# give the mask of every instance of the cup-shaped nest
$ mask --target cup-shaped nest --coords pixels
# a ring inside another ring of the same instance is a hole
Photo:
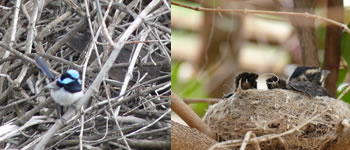
[[[284,133],[308,121],[309,123],[289,134],[284,135],[278,138],[266,140],[258,143],[261,149],[271,149],[292,150],[296,149],[309,150],[322,149],[320,150],[340,149],[345,150],[350,149],[350,130],[342,126],[341,122],[345,119],[350,118],[350,114],[349,105],[342,101],[338,101],[330,97],[311,97],[302,93],[289,90],[273,89],[275,90],[261,90],[251,89],[247,90],[239,90],[230,98],[224,99],[210,107],[203,119],[222,141],[243,139],[247,132],[252,131],[258,137]],[[329,110],[312,121],[309,120],[315,116],[326,110]],[[254,146],[248,145],[247,149],[254,149]]]

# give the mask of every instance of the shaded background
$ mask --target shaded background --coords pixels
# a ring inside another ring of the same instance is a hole
[[[172,7],[172,90],[183,98],[221,98],[224,94],[232,91],[233,79],[237,73],[245,71],[261,73],[274,73],[286,79],[296,66],[304,65],[309,66],[319,66],[332,72],[327,79],[326,86],[335,98],[341,91],[341,84],[346,85],[349,80],[347,65],[350,57],[348,50],[349,36],[338,27],[319,20],[315,20],[305,17],[297,17],[254,14],[245,15],[236,13],[229,13],[196,11],[173,5]],[[345,24],[349,23],[350,1],[337,0],[328,2],[323,0],[317,1],[258,0],[232,1],[193,1],[172,1],[194,7],[229,9],[238,9],[265,10],[291,12],[306,12],[329,18]],[[199,116],[203,116],[208,105],[207,103],[189,104]],[[345,96],[342,100],[349,101],[349,96]]]

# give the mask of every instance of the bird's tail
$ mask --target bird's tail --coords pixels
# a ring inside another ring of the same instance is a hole
[[[49,80],[53,81],[55,80],[54,76],[50,70],[48,66],[48,65],[45,60],[43,60],[40,56],[36,55],[35,56],[35,60],[37,64],[37,65],[41,70],[44,74],[48,76]]]

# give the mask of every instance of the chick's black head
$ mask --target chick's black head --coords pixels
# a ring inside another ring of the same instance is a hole
[[[257,81],[256,81],[258,77],[258,74],[254,73],[242,72],[244,73],[240,73],[237,77],[236,75],[235,82],[236,91],[239,88],[242,88],[243,90],[252,89],[257,89]],[[240,84],[240,87],[239,86]]]
[[[328,76],[329,72],[328,70],[323,70],[319,67],[312,67],[300,66],[302,67],[297,67],[290,77],[289,78],[289,82],[310,82],[317,85],[322,86],[323,86],[324,83],[327,76]]]

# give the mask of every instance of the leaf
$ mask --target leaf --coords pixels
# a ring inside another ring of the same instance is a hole
[[[178,81],[178,76],[180,64],[175,62],[176,61],[172,61],[171,66],[171,84],[172,86],[177,85]]]
[[[347,70],[343,68],[340,68],[339,70],[338,77],[337,86],[338,88],[340,84],[343,83],[344,80],[347,73]]]
[[[341,40],[341,55],[345,60],[347,63],[348,66],[350,63],[350,34],[346,32],[345,31],[342,35]],[[349,24],[348,27],[349,29]]]
[[[346,102],[349,103],[350,103],[350,92],[349,92],[345,94],[341,99]],[[337,94],[336,92],[337,97],[345,90],[346,90],[347,87],[343,88],[341,91],[337,91]]]
[[[203,83],[195,77],[194,78],[187,81],[180,81],[179,77],[178,77],[180,73],[185,73],[180,71],[180,66],[181,68],[182,63],[174,61],[172,61],[171,83],[172,87],[171,86],[172,90],[173,91],[183,98],[207,98],[207,97]],[[209,105],[208,103],[193,103],[189,105],[192,109],[198,116],[203,117]]]

